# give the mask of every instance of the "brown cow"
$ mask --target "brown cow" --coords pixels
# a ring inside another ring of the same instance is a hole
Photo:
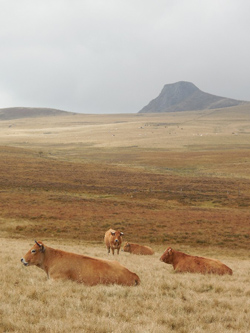
[[[141,282],[138,276],[116,261],[107,260],[95,258],[63,251],[45,246],[40,240],[39,242],[35,241],[35,244],[20,261],[26,266],[36,265],[38,267],[44,270],[47,274],[48,278],[57,279],[69,279],[91,286],[99,284],[117,284],[129,286],[137,285]]]
[[[218,260],[214,259],[188,255],[182,252],[176,251],[169,247],[163,254],[160,259],[162,261],[169,264],[172,264],[174,269],[178,272],[183,272],[200,273],[204,274],[209,273],[217,274],[221,275],[228,274],[232,275],[232,270],[227,266]]]
[[[105,232],[104,241],[108,250],[108,253],[110,253],[110,247],[112,251],[113,256],[115,248],[117,250],[117,254],[119,254],[120,246],[121,248],[123,232],[112,230],[114,229],[109,229],[106,233]]]
[[[133,254],[142,255],[153,255],[154,253],[154,251],[150,247],[137,244],[127,242],[124,246],[124,252],[128,252]]]

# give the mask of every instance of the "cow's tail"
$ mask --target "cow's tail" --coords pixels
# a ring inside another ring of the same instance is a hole
[[[140,278],[137,276],[135,280],[135,286],[140,285]]]

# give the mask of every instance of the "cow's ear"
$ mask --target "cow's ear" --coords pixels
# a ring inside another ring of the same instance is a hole
[[[172,248],[169,248],[168,251],[169,254],[173,253],[172,252]]]
[[[40,248],[40,252],[44,253],[45,252],[45,248],[43,244],[42,244]]]
[[[111,231],[111,235],[113,235],[114,237],[115,234],[116,233]]]
[[[120,235],[123,236],[125,234],[122,232],[120,232]]]

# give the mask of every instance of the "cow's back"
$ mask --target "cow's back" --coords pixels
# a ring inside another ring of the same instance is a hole
[[[130,253],[140,255],[153,255],[154,253],[154,252],[150,247],[137,244],[130,243]]]
[[[137,274],[132,272],[118,262],[116,261],[112,261],[101,259],[94,258],[90,257],[85,257],[81,265],[81,271],[79,275],[79,282],[85,283],[87,285],[108,284],[117,284],[129,286],[134,286],[140,284],[140,279]]]
[[[218,260],[214,259],[207,258],[195,256],[186,255],[184,256],[180,256],[179,260],[175,263],[174,269],[179,272],[201,273],[204,274],[220,274],[218,275],[228,274],[232,275],[232,270],[227,266]]]

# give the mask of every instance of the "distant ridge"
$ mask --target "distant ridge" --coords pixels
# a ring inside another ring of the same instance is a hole
[[[197,110],[212,109],[223,108],[235,106],[243,104],[248,104],[249,102],[232,99],[218,96],[203,92],[192,83],[184,81],[181,81],[176,83],[170,84],[166,84],[163,88],[159,96],[151,101],[151,102],[140,110],[139,113],[150,113],[165,112],[188,111]]]
[[[4,108],[0,109],[0,120],[7,120],[24,118],[37,117],[43,117],[63,115],[71,114],[73,113],[65,111],[49,108],[43,108],[23,107],[13,107],[11,108]]]

